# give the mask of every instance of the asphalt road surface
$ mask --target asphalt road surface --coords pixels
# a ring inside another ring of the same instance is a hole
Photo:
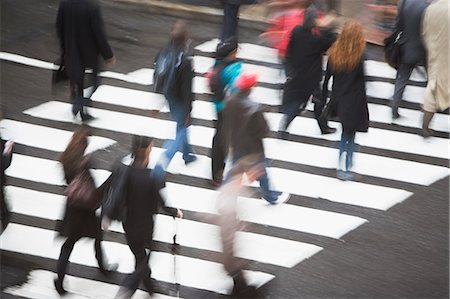
[[[265,236],[279,238],[252,243],[242,255],[249,271],[271,276],[258,290],[259,297],[274,298],[449,298],[449,236],[448,115],[440,114],[435,121],[437,137],[425,142],[420,136],[420,92],[425,85],[419,74],[402,106],[407,116],[398,124],[392,124],[380,115],[389,108],[389,100],[384,96],[393,83],[392,71],[374,61],[382,59],[380,49],[370,46],[368,50],[367,80],[371,85],[370,98],[371,128],[369,133],[356,136],[360,154],[355,163],[363,177],[360,183],[336,181],[334,164],[338,157],[323,154],[335,155],[339,138],[337,133],[327,139],[319,134],[310,110],[298,116],[289,141],[285,142],[277,139],[275,130],[270,134],[267,149],[273,171],[275,185],[293,194],[288,204],[271,209],[258,200],[258,189],[252,188],[250,211],[243,219],[248,225],[247,230],[259,241]],[[65,113],[69,104],[68,88],[51,92],[51,71],[45,62],[52,63],[59,57],[54,25],[58,2],[53,0],[4,0],[1,4],[1,80],[2,136],[16,138],[15,157],[8,174],[8,195],[26,194],[9,198],[14,212],[12,223],[0,238],[2,298],[53,298],[57,294],[51,287],[59,246],[48,244],[38,236],[51,237],[58,217],[41,213],[45,205],[43,199],[63,194],[63,187],[48,165],[55,162],[61,150],[57,139],[77,126]],[[108,36],[118,62],[104,70],[128,76],[103,76],[101,89],[94,93],[93,114],[99,117],[92,123],[94,135],[109,143],[94,152],[97,170],[110,170],[112,162],[128,154],[134,122],[148,121],[149,132],[156,132],[155,147],[161,148],[166,138],[158,137],[158,131],[165,131],[170,119],[166,111],[156,113],[135,103],[144,92],[152,91],[146,79],[156,53],[168,40],[168,34],[174,18],[153,14],[144,7],[101,1]],[[213,191],[201,165],[185,167],[177,163],[167,180],[181,190],[188,190],[183,208],[187,220],[199,234],[199,242],[188,240],[181,247],[179,263],[182,274],[180,296],[187,298],[221,297],[226,292],[210,283],[215,277],[202,276],[201,269],[211,270],[220,263],[219,248],[205,246],[210,243],[206,236],[202,241],[200,231],[211,222],[210,212],[193,207],[202,199],[198,190]],[[111,288],[121,284],[127,270],[104,277],[79,253],[68,272],[72,289],[90,284],[75,278],[83,278],[92,283],[91,289],[77,290],[79,298],[108,298]],[[209,105],[209,97],[197,90],[198,109],[193,117],[191,137],[195,153],[207,161],[210,138],[193,132],[210,132],[214,125],[202,107]],[[220,25],[195,19],[189,21],[194,46],[203,45],[218,35]],[[262,97],[256,100],[265,102],[270,120],[277,119],[277,98],[266,97],[271,92],[277,93],[280,83],[269,76],[259,84]],[[158,293],[176,297],[175,285],[160,268],[171,272],[173,265],[168,261],[154,271]],[[258,53],[265,50],[249,49],[258,43],[258,31],[240,28],[241,52]],[[267,72],[278,72],[279,65],[252,55],[243,56],[245,63],[268,67]],[[170,261],[170,243],[162,239],[156,242],[156,257]],[[105,232],[105,239],[109,244],[118,244],[127,250],[124,234],[116,232]],[[201,60],[196,71],[198,77],[204,76],[200,64],[212,56],[207,45],[193,52]],[[46,128],[56,129],[53,134],[29,136],[33,132],[46,132]],[[127,96],[113,103],[114,94],[120,98],[121,92]],[[48,209],[61,206],[56,200]]]

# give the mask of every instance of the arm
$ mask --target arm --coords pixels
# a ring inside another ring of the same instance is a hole
[[[186,111],[187,117],[189,116],[192,109],[192,103],[194,100],[194,95],[192,91],[192,83],[194,75],[192,64],[190,59],[184,59],[184,60],[180,67],[181,68],[180,73],[181,84],[180,89],[180,96],[183,102],[183,106],[185,107]]]
[[[105,34],[103,19],[98,5],[94,5],[92,9],[90,21],[91,21],[91,25],[95,38],[98,47],[102,56],[106,60],[113,59],[114,55],[108,42],[106,36],[106,32]]]

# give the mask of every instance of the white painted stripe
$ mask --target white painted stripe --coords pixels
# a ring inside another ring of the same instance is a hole
[[[395,79],[396,77],[396,70],[388,65],[387,63],[378,61],[370,60],[365,60],[365,68],[366,76]],[[426,71],[424,67],[417,67],[422,70],[419,72],[416,68],[412,73],[410,79],[411,81],[422,82],[426,82],[427,80],[426,75]]]
[[[35,256],[53,259],[58,259],[60,247],[62,245],[63,239],[57,238],[57,233],[53,231],[11,223],[0,237],[0,246],[2,250],[10,251]],[[183,285],[225,294],[231,289],[232,283],[232,279],[226,275],[221,264],[183,256],[176,256],[176,262],[177,282]],[[174,256],[170,254],[159,252],[152,252],[150,260],[150,265],[152,269],[152,277],[165,282],[174,283]],[[119,265],[118,272],[125,273],[131,273],[134,269],[134,258],[127,245],[107,241],[103,241],[104,250],[108,253],[108,259],[112,261],[119,261]],[[77,242],[71,256],[71,262],[83,265],[96,267],[97,263],[94,256],[93,247],[93,240],[89,240],[85,242]],[[249,282],[258,286],[263,285],[275,277],[266,273],[250,271],[245,271],[245,275],[249,278]],[[29,244],[33,244],[32,248]]]
[[[366,81],[366,95],[375,98],[386,99],[391,100],[394,93],[394,84],[388,82],[372,81]],[[408,85],[405,89],[402,100],[409,102],[421,104],[423,103],[423,98],[425,90],[425,87],[414,86]]]
[[[168,111],[163,95],[155,93],[135,90],[107,85],[101,85],[91,98],[95,101],[139,109]],[[208,120],[216,119],[216,114],[214,106],[212,102],[197,100],[193,102],[193,109],[190,115],[194,118]],[[391,112],[391,108],[384,105],[374,104],[368,103],[370,120],[376,122],[388,124],[392,124]],[[410,109],[399,108],[402,118],[395,121],[396,124],[408,127],[417,128],[421,128],[422,112]],[[269,89],[257,88],[251,96],[252,101],[270,105],[278,105],[280,94],[276,91]],[[434,116],[431,128],[438,131],[450,132],[450,116],[438,113]],[[314,105],[310,102],[307,106],[308,110],[313,111]],[[277,128],[273,128],[272,131],[277,131]],[[263,98],[258,96],[264,94]]]
[[[37,125],[11,120],[5,119],[0,121],[0,130],[3,136],[7,135],[9,139],[13,140],[17,143],[38,148],[46,149],[60,152],[64,151],[71,139],[73,132]],[[89,142],[85,153],[91,153],[98,150],[107,148],[117,142],[114,141],[114,140],[102,137],[94,136],[90,136],[88,138]]]
[[[366,222],[363,218],[332,212],[303,207],[290,204],[285,204],[273,206],[267,204],[264,200],[246,197],[239,197],[238,202],[238,212],[239,218],[243,221],[265,225],[323,236],[338,239]],[[186,210],[213,214],[217,214],[217,205],[218,191],[189,186],[173,183],[168,183],[165,190],[168,205]]]
[[[243,63],[243,71],[251,73],[256,73],[258,76],[258,82],[268,83],[273,84],[281,84],[285,82],[286,78],[283,71],[280,69],[252,64],[247,63]],[[194,70],[198,73],[204,74],[212,68],[215,62],[215,59],[209,57],[199,56],[194,56],[193,59],[194,66]]]
[[[56,161],[33,157],[14,153],[11,165],[5,172],[8,176],[17,178],[27,180],[54,185],[64,185],[66,184],[62,167],[60,163]],[[91,169],[90,171],[94,179],[97,186],[101,185],[106,180],[109,175],[109,172],[105,170],[95,169]]]
[[[57,69],[59,68],[52,63],[32,58],[29,58],[21,55],[10,53],[4,52],[0,52],[0,59],[9,61],[35,67],[52,70]]]
[[[10,287],[4,290],[5,293],[26,298],[40,299],[44,298],[49,299],[58,299],[62,297],[57,293],[53,284],[53,281],[56,277],[56,273],[44,270],[34,270],[29,273],[27,282],[23,285]],[[78,277],[70,275],[65,275],[64,287],[69,292],[63,297],[70,299],[90,299],[94,298],[99,299],[107,299],[114,298],[121,286],[108,283]],[[134,299],[140,299],[149,298],[148,293],[138,289],[131,298]],[[158,293],[154,293],[151,298],[165,299],[176,298]]]
[[[239,257],[260,262],[286,267],[292,267],[323,249],[321,247],[310,244],[263,235],[247,232],[238,232],[236,238],[236,255]],[[6,193],[13,212],[36,217],[53,220],[62,219],[65,206],[66,198],[63,196],[16,187],[10,186],[6,186]],[[208,224],[184,219],[177,219],[179,222],[177,233],[177,241],[180,245],[205,250],[220,252],[222,251],[219,228],[215,225]],[[172,217],[163,215],[156,215],[155,220],[155,228],[153,236],[154,240],[171,244],[172,242],[174,221]],[[110,229],[119,232],[124,233],[122,225],[118,223],[114,223]],[[277,248],[277,251],[263,250],[269,248]]]

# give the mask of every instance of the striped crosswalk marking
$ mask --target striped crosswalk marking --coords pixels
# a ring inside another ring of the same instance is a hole
[[[366,60],[367,95],[377,101],[369,103],[370,119],[376,125],[367,132],[356,137],[363,150],[355,154],[355,171],[367,177],[363,182],[342,182],[330,176],[330,171],[337,166],[337,142],[340,138],[340,124],[333,122],[329,124],[339,129],[335,134],[322,136],[315,120],[307,115],[298,116],[291,125],[290,133],[304,141],[279,140],[275,137],[282,115],[276,111],[281,102],[279,86],[284,80],[275,50],[254,44],[242,44],[238,57],[244,60],[243,69],[258,73],[260,85],[251,94],[251,99],[269,107],[265,115],[273,135],[264,140],[267,157],[275,162],[267,169],[276,189],[312,200],[326,200],[338,204],[366,208],[379,213],[405,201],[417,186],[427,186],[449,175],[449,168],[442,161],[448,159],[449,138],[433,137],[426,141],[416,134],[421,127],[421,114],[416,105],[421,103],[426,79],[421,72],[414,71],[411,78],[414,84],[406,88],[404,98],[410,108],[399,108],[403,117],[395,122],[399,129],[392,130],[389,103],[392,94],[396,72],[383,62]],[[228,293],[232,284],[218,260],[198,258],[222,250],[217,226],[214,221],[218,212],[218,191],[198,186],[210,177],[211,160],[204,150],[209,151],[214,130],[212,125],[203,124],[215,119],[214,106],[203,96],[210,93],[204,73],[215,63],[210,54],[214,51],[218,41],[212,40],[197,46],[193,61],[195,70],[194,91],[200,98],[193,102],[192,118],[200,123],[191,126],[189,130],[191,144],[200,147],[203,154],[197,154],[198,160],[187,168],[178,152],[169,167],[167,172],[196,180],[196,184],[169,181],[163,191],[166,195],[167,205],[182,208],[190,217],[178,221],[178,241],[182,247],[200,253],[195,257],[180,254],[176,256],[177,277],[175,282],[173,255],[159,251],[152,252],[152,275],[155,279],[169,283],[179,282],[184,287],[224,294]],[[237,234],[236,256],[260,265],[257,271],[249,271],[245,273],[252,284],[260,286],[273,279],[278,270],[292,267],[328,248],[271,234],[272,229],[305,234],[328,240],[338,240],[369,221],[363,217],[302,206],[290,202],[279,206],[270,206],[254,194],[238,197],[238,216],[249,228]],[[109,150],[116,140],[101,136],[106,132],[147,135],[162,140],[174,139],[175,123],[167,116],[168,109],[164,98],[147,87],[152,84],[153,70],[148,66],[131,72],[123,73],[108,71],[100,73],[101,77],[124,82],[121,86],[101,85],[92,96],[93,103],[102,103],[104,108],[91,108],[90,112],[97,118],[89,124],[96,129],[87,151]],[[51,187],[65,185],[63,173],[57,159],[34,157],[18,153],[7,171],[8,176],[18,179],[20,186],[6,186],[13,213],[52,222],[62,219],[66,198]],[[0,246],[2,250],[57,260],[62,241],[54,230],[13,222],[0,237]],[[11,137],[19,144],[58,153],[64,150],[72,134],[68,131],[10,119],[0,121],[1,135]],[[28,298],[52,298],[57,296],[52,283],[55,273],[44,270],[35,270],[30,273],[28,282],[21,286],[9,288],[3,292]],[[114,284],[67,275],[67,287],[73,298],[110,298],[117,292],[119,281]],[[70,104],[57,101],[50,101],[26,110],[27,119],[67,124],[73,122]],[[134,266],[133,256],[125,244],[109,240],[104,242],[109,259],[120,262],[119,273],[130,273]],[[92,241],[77,243],[70,261],[81,266],[96,267]],[[154,239],[165,244],[172,243],[174,220],[169,216],[157,214]],[[57,68],[53,63],[0,51],[0,59],[49,70]],[[442,133],[450,132],[449,115],[436,114],[431,127]],[[92,169],[97,186],[101,184],[111,173],[105,169]],[[153,167],[164,149],[154,146],[149,167]],[[49,192],[25,188],[23,183],[28,181],[42,184],[42,190],[53,189]],[[120,106],[141,111],[140,115],[116,111]],[[121,224],[114,223],[111,228],[113,233],[123,235]],[[395,153],[396,158],[378,154],[378,150]],[[143,298],[146,292],[139,290],[133,298]],[[436,165],[424,162],[424,158],[438,160]],[[305,171],[305,167],[314,167],[316,174]],[[259,232],[260,225],[269,231],[266,235]],[[398,157],[402,155],[418,158],[414,160]],[[156,115],[148,110],[154,110],[164,113]],[[24,246],[31,241],[36,247]],[[294,167],[286,170],[286,162]],[[122,160],[126,163],[131,159],[127,156]],[[172,298],[166,295],[157,294],[162,298]],[[16,235],[25,236],[20,241]],[[313,110],[310,103],[306,110]]]

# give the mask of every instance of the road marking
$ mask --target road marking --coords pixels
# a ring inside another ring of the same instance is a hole
[[[57,238],[58,234],[53,231],[11,223],[0,237],[0,249],[33,256],[38,256],[55,260],[58,260],[60,248],[63,242],[62,238]],[[212,291],[218,293],[227,294],[231,288],[232,284],[232,279],[224,271],[222,264],[188,257],[176,255],[176,262],[177,282],[185,286]],[[153,251],[150,260],[150,265],[152,269],[152,278],[171,283],[175,283],[174,276],[174,256],[171,254]],[[107,241],[103,241],[104,251],[108,253],[108,259],[112,261],[119,261],[119,267],[117,271],[123,273],[131,273],[134,269],[134,257],[127,245]],[[71,262],[82,265],[97,267],[93,249],[93,240],[91,239],[82,242],[77,242],[70,258]],[[245,276],[249,279],[249,283],[259,287],[273,279],[273,275],[261,272],[253,271],[245,271]]]
[[[426,139],[416,134],[407,133],[375,128],[370,128],[368,133],[357,134],[357,143],[363,146],[400,152],[446,159],[449,158],[449,148],[450,140],[446,138],[432,137]],[[163,139],[175,139],[175,122],[130,114],[94,108],[90,108],[90,112],[97,118],[89,122],[92,127],[119,132],[143,135]],[[63,102],[50,101],[25,111],[23,113],[36,117],[70,123],[71,105]],[[293,134],[326,140],[339,141],[341,132],[339,127],[335,134],[321,135],[315,119],[297,117],[291,124],[289,131]],[[192,125],[189,130],[191,144],[204,147],[211,148],[214,128]],[[277,113],[266,113],[265,115],[271,128],[278,128],[282,115]],[[332,126],[341,127],[336,122],[329,122]]]
[[[57,293],[53,284],[53,280],[57,277],[56,273],[44,270],[32,270],[28,275],[28,281],[22,285],[10,287],[4,290],[3,292],[16,296],[27,298],[40,299],[44,298],[49,299],[58,299],[62,297]],[[69,292],[63,297],[70,299],[90,299],[94,298],[99,299],[107,299],[114,298],[121,286],[103,282],[69,275],[65,275],[64,287]],[[149,298],[147,292],[138,289],[131,298],[134,299],[140,299]],[[164,294],[154,293],[151,298],[162,299],[168,299],[175,298]]]
[[[394,93],[394,89],[395,85],[393,83],[376,81],[367,81],[366,84],[366,95],[370,97],[391,100]],[[422,104],[425,91],[425,87],[422,87],[409,85],[405,87],[403,95],[402,100],[409,102],[415,103]]]
[[[37,125],[6,119],[0,120],[0,130],[3,136],[8,136],[8,139],[14,140],[14,142],[25,145],[54,151],[63,152],[66,148],[71,139],[73,132]],[[85,153],[91,153],[101,149],[105,149],[117,142],[108,138],[95,136],[91,136],[87,138],[89,139],[88,146]]]

